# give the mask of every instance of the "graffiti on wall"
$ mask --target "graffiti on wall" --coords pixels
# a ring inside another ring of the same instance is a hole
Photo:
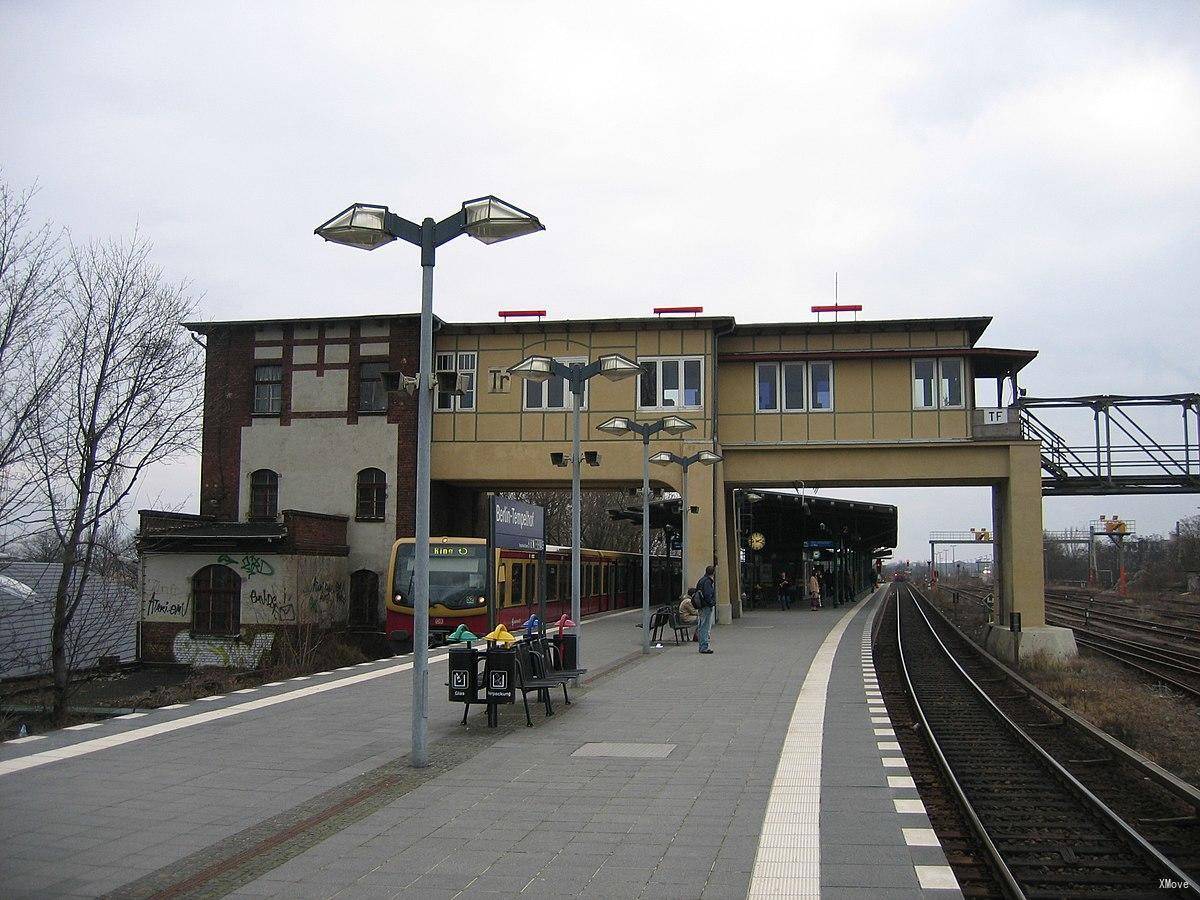
[[[344,581],[336,578],[330,579],[315,575],[301,590],[309,611],[317,621],[328,623],[346,619],[348,612],[348,601]]]
[[[274,569],[269,562],[254,554],[245,554],[239,562],[227,554],[223,554],[217,558],[217,563],[239,568],[249,577],[256,575],[270,576],[274,574]]]
[[[157,616],[188,617],[190,613],[191,599],[190,595],[182,600],[170,600],[161,598],[153,591],[150,596],[145,600],[144,605],[143,617],[148,619]]]
[[[195,666],[212,666],[246,668],[257,668],[264,654],[271,648],[274,638],[274,633],[258,633],[248,645],[235,638],[205,637],[193,637],[185,630],[177,634],[172,645],[172,652],[176,662]]]
[[[264,621],[268,619],[282,623],[295,623],[297,619],[296,605],[290,601],[286,593],[281,601],[276,591],[265,588],[261,590],[251,589],[248,596],[248,602],[251,607],[256,607],[257,621]]]

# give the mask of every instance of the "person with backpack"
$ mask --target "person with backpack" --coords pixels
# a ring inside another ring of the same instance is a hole
[[[709,638],[716,605],[715,566],[709,565],[706,569],[704,575],[698,582],[692,593],[699,615],[699,623],[697,631],[700,653],[705,654],[713,653],[709,646]]]

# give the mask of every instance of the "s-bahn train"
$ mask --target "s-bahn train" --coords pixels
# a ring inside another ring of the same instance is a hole
[[[514,631],[539,609],[538,589],[542,576],[539,553],[505,549],[493,550],[491,581],[489,585],[488,548],[485,538],[431,537],[429,566],[430,644],[439,644],[462,623],[480,637],[488,631],[488,598],[496,596],[496,621]],[[641,605],[641,554],[616,551],[581,549],[581,612],[584,616]],[[414,539],[408,537],[394,542],[389,561],[386,632],[391,645],[398,650],[412,646],[413,618]],[[570,547],[546,546],[545,555],[546,621],[553,622],[564,613],[570,614],[571,580]],[[654,604],[676,602],[680,593],[680,559],[652,555],[650,600]]]

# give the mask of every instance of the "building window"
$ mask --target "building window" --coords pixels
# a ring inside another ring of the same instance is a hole
[[[963,384],[963,360],[959,358],[942,358],[939,364],[941,379],[940,403],[942,408],[961,408],[965,407]]]
[[[249,518],[257,520],[273,520],[277,518],[278,508],[278,474],[271,470],[261,469],[251,473],[250,511]]]
[[[435,411],[471,411],[475,409],[476,368],[477,356],[475,352],[446,352],[435,354],[435,372],[466,376],[467,386],[463,394],[457,395],[435,391]]]
[[[833,363],[829,361],[809,363],[809,411],[831,411],[833,407]]]
[[[387,403],[387,397],[382,375],[387,369],[388,364],[384,362],[366,362],[359,365],[359,392],[358,411],[366,413],[382,412],[386,411]]]
[[[364,569],[351,573],[350,581],[349,626],[354,627],[373,627],[378,625],[379,617],[379,574],[373,571]]]
[[[282,383],[282,367],[278,365],[260,365],[254,367],[254,383],[253,410],[254,414],[267,415],[279,415],[281,411]]]
[[[193,612],[192,631],[196,634],[203,635],[236,636],[240,629],[240,594],[241,580],[237,573],[227,566],[213,564],[199,570],[192,576],[192,600]]]
[[[369,468],[360,471],[357,476],[356,499],[356,521],[381,521],[385,518],[386,498],[386,474],[377,468]]]
[[[699,408],[703,407],[703,357],[669,357],[643,358],[638,360],[642,372],[639,378],[638,405],[640,409],[653,409],[657,410]]]
[[[756,365],[757,381],[757,411],[762,412],[773,412],[779,410],[778,383],[779,374],[778,365],[774,363],[760,363]]]
[[[937,409],[937,402],[935,389],[937,362],[933,359],[915,359],[913,363],[913,409]]]
[[[572,409],[571,393],[564,378],[551,378],[542,383],[529,379],[525,380],[524,409],[530,411]],[[587,359],[582,357],[560,357],[557,361],[567,366],[587,364]],[[580,409],[586,409],[588,396],[586,381]]]
[[[523,563],[514,562],[511,567],[511,586],[510,606],[518,606],[522,604],[524,600],[524,571],[525,567]]]
[[[810,382],[813,386],[811,405],[807,407],[805,387],[806,367],[805,362],[784,362],[780,363],[759,363],[756,367],[756,407],[758,412],[800,412],[809,409],[816,411],[832,409],[832,362],[814,362],[807,364]]]

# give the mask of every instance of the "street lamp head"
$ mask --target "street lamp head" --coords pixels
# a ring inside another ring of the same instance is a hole
[[[639,375],[642,371],[640,366],[634,362],[618,354],[611,354],[600,357],[600,374],[614,382]]]
[[[614,435],[622,435],[631,430],[630,427],[631,423],[629,417],[619,416],[615,416],[595,427],[599,430]]]
[[[533,233],[545,229],[535,216],[490,195],[463,202],[463,210],[465,217],[464,230],[471,236],[486,244],[490,244]]]
[[[668,416],[662,419],[663,425],[663,430],[671,434],[679,434],[694,429],[695,425],[688,421],[677,416]]]
[[[711,466],[712,465],[723,460],[722,456],[711,451],[704,450],[699,452],[697,461],[702,464]]]
[[[367,250],[371,250],[397,239],[387,228],[388,207],[366,204],[354,204],[341,212],[315,229],[315,233],[327,241]]]
[[[553,373],[553,361],[550,357],[534,355],[526,358],[508,370],[509,374],[515,374],[532,381],[539,382],[544,382],[551,378]]]
[[[658,465],[669,465],[676,462],[676,455],[667,451],[662,451],[654,454],[649,457],[649,462]]]

